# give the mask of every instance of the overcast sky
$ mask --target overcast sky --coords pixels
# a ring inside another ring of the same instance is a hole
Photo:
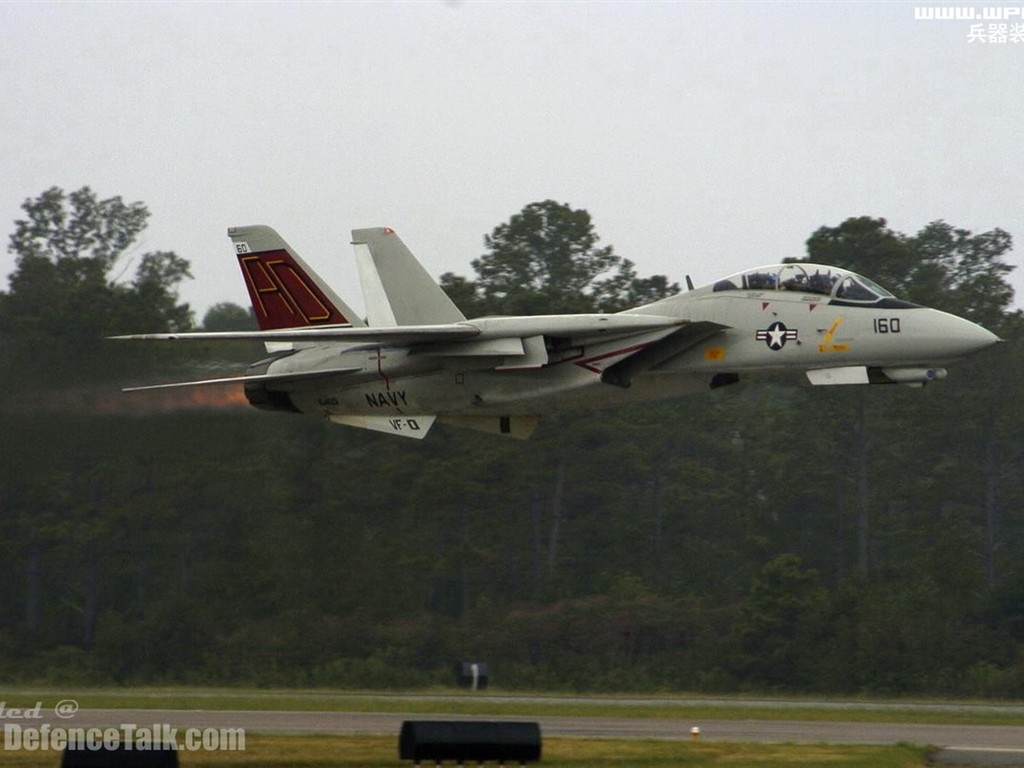
[[[636,262],[640,275],[660,273],[701,284],[742,268],[802,255],[810,232],[857,215],[883,216],[895,230],[911,234],[936,218],[978,232],[1001,226],[1018,242],[1010,261],[1020,266],[1024,245],[1024,39],[1002,42],[969,42],[972,21],[916,21],[913,3],[473,2],[323,3],[82,3],[0,2],[0,231],[5,243],[24,200],[54,185],[145,202],[153,215],[136,253],[171,249],[191,261],[195,278],[181,290],[199,316],[215,301],[248,302],[225,229],[256,222],[273,226],[355,306],[361,307],[349,240],[351,228],[392,225],[434,276],[449,271],[469,276],[485,235],[531,202],[552,198],[589,211],[601,241]],[[0,281],[15,268],[12,256],[1,253]],[[1022,305],[1024,269],[1012,277]]]

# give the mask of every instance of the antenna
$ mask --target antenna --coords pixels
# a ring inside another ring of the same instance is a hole
[[[690,276],[688,273],[685,277],[685,281],[688,289],[690,291],[694,290],[694,285]]]

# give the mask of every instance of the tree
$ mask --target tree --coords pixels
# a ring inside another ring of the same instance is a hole
[[[1015,267],[1002,261],[1003,256],[1012,249],[1011,235],[999,228],[976,235],[940,220],[928,224],[907,242],[915,261],[911,296],[923,303],[932,302],[936,306],[992,328],[998,328],[1005,319],[1004,315],[1013,300],[1014,289],[1004,280]]]
[[[542,314],[617,311],[637,303],[656,300],[679,290],[663,276],[641,279],[636,277],[634,264],[615,254],[612,246],[598,247],[599,238],[594,231],[589,212],[550,200],[530,204],[484,239],[488,252],[471,263],[478,276],[473,283],[450,273],[442,276],[442,287],[471,314]]]
[[[745,661],[747,674],[762,684],[785,687],[813,684],[816,678],[814,666],[825,626],[826,592],[819,584],[819,575],[814,569],[806,569],[798,556],[788,553],[779,556],[765,565],[753,581],[736,628],[746,655],[738,657]]]
[[[955,313],[997,330],[1005,324],[1008,329],[1011,318],[1007,311],[1013,298],[1013,289],[1005,279],[1014,267],[1003,262],[1003,256],[1012,248],[1012,237],[999,228],[976,235],[940,220],[926,225],[913,237],[889,229],[885,218],[850,217],[836,227],[820,227],[807,241],[807,260],[849,268],[879,282],[903,299]],[[869,537],[868,451],[867,410],[862,408],[860,415],[850,420],[858,437],[856,446],[858,529],[858,572],[867,577]],[[988,473],[994,475],[995,429],[985,429],[985,444],[979,445],[975,455],[990,456]],[[989,405],[983,411],[968,423],[992,423],[994,416]],[[990,400],[980,394],[974,398],[967,398],[965,406],[975,411]],[[993,503],[990,488],[988,507],[992,516]]]
[[[205,331],[234,331],[257,330],[257,325],[251,311],[231,302],[221,302],[210,307],[203,317],[202,326]]]
[[[808,261],[830,264],[851,269],[875,280],[904,299],[952,312],[993,328],[1001,324],[1013,298],[1013,289],[1005,279],[1014,268],[1001,260],[1012,249],[1012,237],[1000,228],[978,234],[948,224],[940,220],[929,223],[913,237],[888,229],[886,219],[865,217],[848,218],[836,227],[820,227],[807,241]]]
[[[603,312],[616,312],[654,302],[679,292],[679,284],[669,283],[666,275],[655,275],[645,278],[637,277],[634,263],[628,259],[622,259],[615,274],[604,280],[595,283],[593,295],[596,307]]]
[[[120,280],[131,264],[120,264],[145,227],[150,212],[142,202],[126,203],[119,196],[102,200],[87,186],[69,194],[55,186],[21,205],[27,217],[17,221],[7,249],[17,257],[17,269],[10,277],[10,292],[0,295],[0,329],[35,345],[61,344],[94,347],[104,335],[131,330],[186,330],[192,324],[189,306],[178,302],[177,287],[181,280],[190,276],[188,261],[166,250],[139,256],[133,279],[126,282]]]
[[[0,526],[0,668],[6,682],[172,683],[368,686],[437,685],[449,680],[454,658],[486,658],[500,666],[502,686],[627,690],[780,690],[1020,696],[1024,688],[1024,453],[1018,431],[1024,417],[1024,319],[1009,315],[999,332],[1007,342],[924,392],[901,387],[727,387],[705,397],[545,419],[528,443],[465,431],[436,430],[427,445],[308,420],[209,407],[172,412],[154,398],[152,415],[121,407],[109,369],[93,403],[85,399],[80,375],[54,388],[50,366],[25,372],[25,362],[51,351],[38,343],[17,357],[0,354]],[[903,264],[901,296],[930,284],[948,300],[962,283],[976,299],[1000,294],[971,281],[1004,240],[937,230],[923,244],[867,219],[859,231],[866,249],[959,268],[953,283],[927,282],[919,264]],[[135,312],[136,286],[175,280],[175,261],[157,259],[119,292],[102,289],[119,268],[102,269],[96,294],[109,297],[111,311]],[[599,307],[609,295],[630,303],[648,287],[621,261],[580,290]],[[870,559],[863,579],[849,578],[857,561],[858,493],[871,513]],[[248,319],[243,308],[217,304],[204,319],[207,329]],[[89,354],[108,368],[135,346],[111,344]],[[850,227],[821,242],[858,258]],[[472,303],[485,301],[477,282],[452,277]],[[254,359],[243,341],[237,350],[216,346],[217,355]],[[170,344],[178,366],[189,352]],[[11,387],[10,372],[18,370],[24,386]]]
[[[889,229],[885,218],[850,217],[836,227],[822,226],[812,234],[806,242],[807,252],[807,261],[843,267],[862,274],[898,294],[903,294],[910,287],[914,264],[913,255],[904,235]]]

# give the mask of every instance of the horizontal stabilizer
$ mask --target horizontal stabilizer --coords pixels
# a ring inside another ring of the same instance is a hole
[[[512,357],[502,366],[498,366],[495,370],[518,370],[535,369],[547,365],[549,358],[544,337],[539,334],[521,339],[523,349],[521,357]]]
[[[213,379],[131,387],[122,389],[123,392],[132,392],[201,386],[262,382],[272,382],[306,380],[346,374],[361,371],[360,367],[273,374],[246,375]]]
[[[328,417],[331,422],[415,439],[422,439],[426,436],[436,419],[436,415],[402,416],[372,416],[350,415],[333,415]]]

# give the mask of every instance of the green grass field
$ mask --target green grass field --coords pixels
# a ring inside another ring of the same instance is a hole
[[[716,766],[770,768],[841,766],[848,768],[919,768],[927,765],[925,749],[901,745],[882,747],[856,747],[813,745],[766,745],[711,742],[680,742],[553,738],[544,740],[541,765],[545,768],[669,768],[673,766]],[[410,761],[397,760],[397,737],[271,736],[246,737],[246,750],[236,752],[183,752],[179,754],[180,768],[218,768],[224,766],[236,768],[391,768],[413,765]],[[58,753],[11,752],[3,754],[3,764],[15,768],[55,768],[61,760]]]

